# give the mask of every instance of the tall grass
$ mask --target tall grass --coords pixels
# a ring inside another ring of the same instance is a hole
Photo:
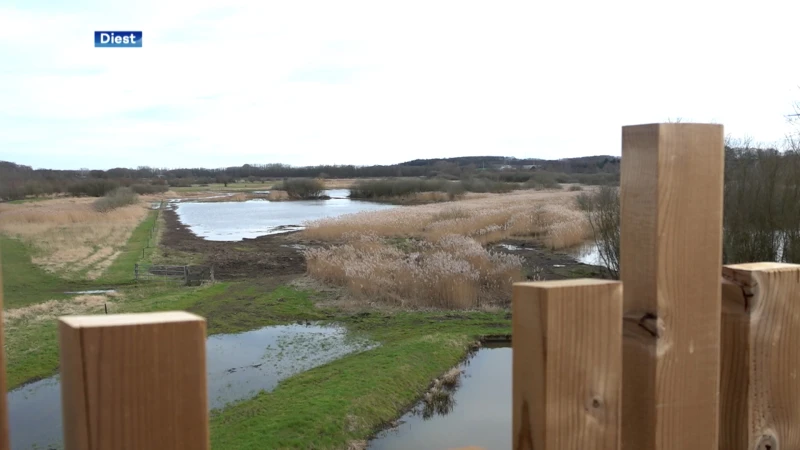
[[[307,238],[330,242],[336,245],[306,251],[308,272],[313,277],[325,282],[345,287],[356,297],[368,302],[376,301],[403,307],[429,307],[466,309],[509,304],[512,283],[522,279],[522,260],[512,255],[492,253],[482,246],[510,237],[539,237],[551,248],[566,248],[585,241],[591,234],[583,214],[574,207],[574,194],[562,190],[558,192],[521,191],[503,195],[491,194],[480,198],[462,200],[454,204],[431,204],[380,211],[359,213],[309,222],[304,233]]]

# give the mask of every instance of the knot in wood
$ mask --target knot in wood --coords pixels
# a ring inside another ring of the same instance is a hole
[[[755,450],[778,450],[779,448],[776,440],[774,436],[768,435],[763,435],[759,441],[758,445],[757,445]]]

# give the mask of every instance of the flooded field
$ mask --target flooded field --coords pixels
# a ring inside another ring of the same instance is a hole
[[[375,344],[366,340],[348,337],[345,328],[338,327],[296,324],[292,325],[267,327],[239,334],[209,336],[207,343],[207,371],[210,409],[216,409],[233,402],[253,397],[261,390],[271,391],[280,381],[292,375],[326,363],[348,354],[372,348]],[[62,439],[62,426],[59,376],[49,378],[32,383],[8,393],[12,450],[47,449],[60,449]]]
[[[473,446],[489,449],[512,449],[511,435],[512,431],[512,354],[510,343],[488,344],[479,350],[463,364],[458,367],[462,372],[459,384],[451,395],[432,402],[424,400],[400,419],[398,426],[380,433],[369,443],[368,450],[446,449]]]
[[[176,203],[177,213],[181,222],[185,224],[195,234],[208,240],[223,241],[239,241],[245,238],[251,238],[301,229],[306,221],[365,211],[381,210],[395,207],[390,205],[348,199],[349,190],[326,190],[324,194],[330,196],[331,200],[281,201],[253,200],[241,202],[184,202]]]

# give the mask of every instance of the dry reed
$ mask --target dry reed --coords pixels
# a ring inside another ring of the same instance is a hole
[[[491,194],[444,205],[433,204],[354,214],[308,222],[304,237],[338,244],[324,248],[316,248],[305,251],[309,275],[323,282],[344,287],[355,297],[409,308],[430,307],[453,309],[483,308],[509,304],[512,283],[521,280],[523,260],[517,256],[490,252],[482,246],[514,236],[538,236],[551,248],[558,249],[577,245],[589,238],[590,231],[584,215],[574,207],[574,193],[521,191],[509,194]]]
[[[148,209],[142,204],[127,206],[103,213],[95,211],[92,207],[92,199],[82,198],[67,198],[15,205],[0,205],[0,233],[18,238],[32,248],[32,262],[51,272],[55,272],[68,278],[76,277],[86,272],[89,279],[97,278],[113,261],[123,248],[135,228],[148,213]]]

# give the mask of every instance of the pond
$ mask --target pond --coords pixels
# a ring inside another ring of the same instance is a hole
[[[208,240],[219,241],[239,241],[245,238],[255,238],[261,236],[303,229],[303,225],[307,221],[366,211],[381,210],[396,207],[392,205],[348,199],[349,189],[326,190],[324,194],[330,196],[331,200],[281,201],[253,200],[241,202],[183,202],[175,203],[179,219],[195,234]]]
[[[374,348],[374,342],[348,336],[344,328],[332,326],[304,325],[292,325],[268,327],[243,333],[211,336],[207,339],[207,374],[210,409],[216,409],[236,401],[253,397],[262,390],[271,391],[282,380],[294,374],[313,368],[349,354]],[[58,375],[24,386],[8,393],[9,418],[12,450],[45,449],[62,448],[62,425],[59,377]]]
[[[473,446],[489,449],[512,449],[512,351],[509,343],[487,344],[457,368],[462,371],[460,383],[449,398],[437,402],[421,401],[413,410],[402,417],[397,427],[379,433],[369,444],[368,450],[396,450],[419,449],[444,450],[454,448]]]

